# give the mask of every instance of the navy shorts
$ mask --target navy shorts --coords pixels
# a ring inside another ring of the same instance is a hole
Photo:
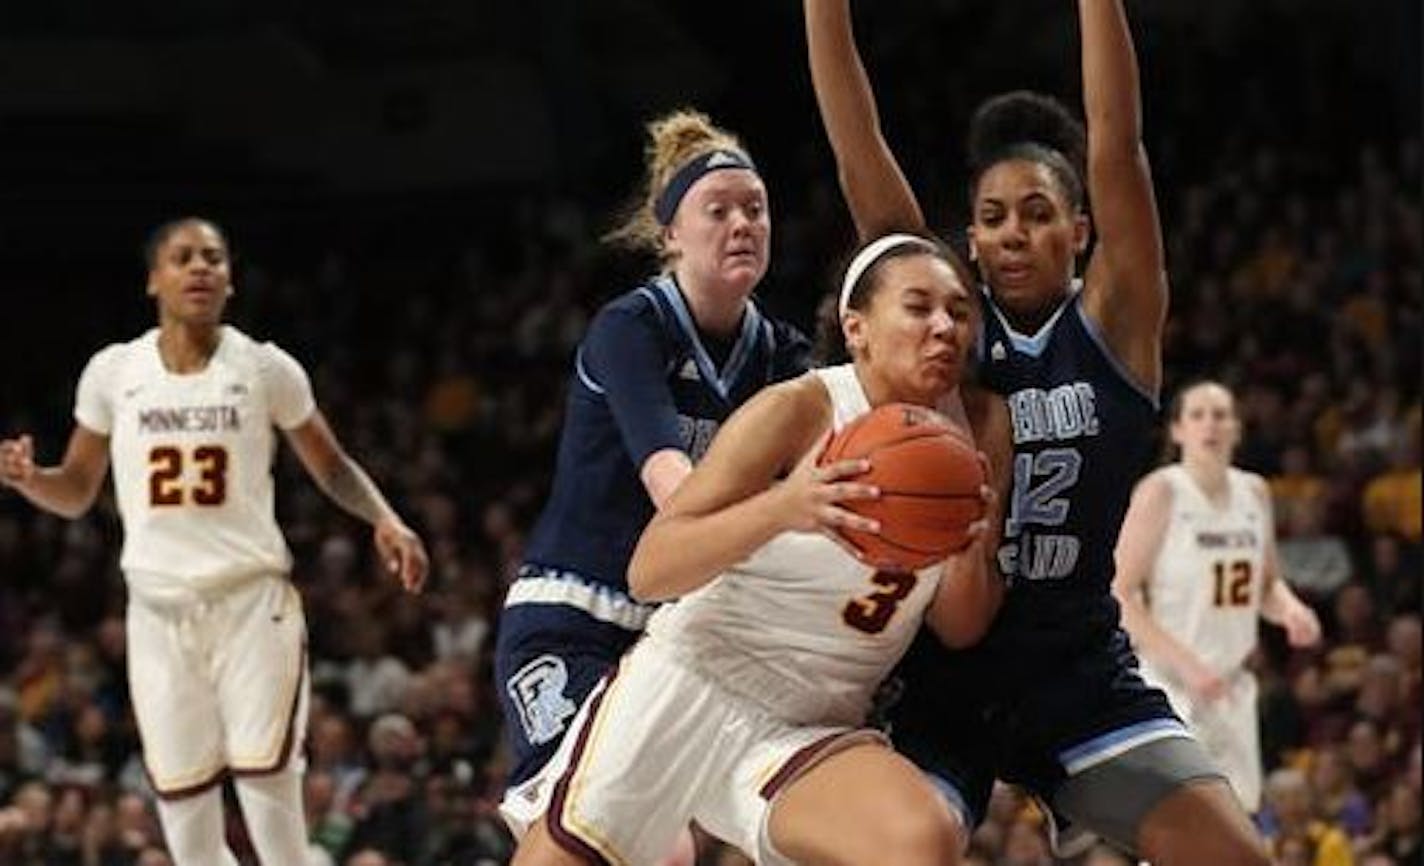
[[[1017,785],[1049,804],[1067,779],[1139,745],[1188,734],[1163,693],[1142,681],[1125,635],[1116,630],[1095,645],[1068,655],[1009,664],[978,649],[956,654],[945,650],[931,634],[922,631],[900,667],[901,696],[886,714],[895,747],[921,767],[945,794],[975,825],[983,819],[995,777]]]
[[[495,679],[512,756],[508,786],[518,785],[537,773],[554,754],[570,721],[594,686],[640,636],[651,607],[638,604],[618,590],[561,571],[526,565],[511,588],[499,620],[495,657]]]

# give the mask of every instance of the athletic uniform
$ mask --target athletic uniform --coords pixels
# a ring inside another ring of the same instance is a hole
[[[93,356],[80,379],[74,415],[81,426],[108,437],[116,494],[125,534],[121,563],[131,597],[127,614],[129,681],[147,768],[158,795],[170,798],[201,792],[228,775],[282,770],[299,751],[306,724],[305,623],[299,597],[287,578],[292,560],[274,517],[271,466],[276,444],[272,428],[293,429],[316,411],[309,380],[299,364],[273,343],[258,343],[233,327],[224,326],[215,353],[200,373],[168,373],[159,354],[156,329],[131,342],[111,345]]]
[[[1260,806],[1262,779],[1257,712],[1257,682],[1244,663],[1258,641],[1258,620],[1264,589],[1264,564],[1269,533],[1273,531],[1250,474],[1233,468],[1228,470],[1227,501],[1219,505],[1209,501],[1184,467],[1176,464],[1158,471],[1173,493],[1166,534],[1145,587],[1152,617],[1156,624],[1195,653],[1227,683],[1227,693],[1207,704],[1198,703],[1179,679],[1144,658],[1143,677],[1166,692],[1172,704],[1221,767],[1247,810],[1254,811]]]
[[[642,632],[654,608],[628,596],[625,572],[637,539],[656,511],[639,476],[646,458],[663,449],[679,449],[697,461],[722,422],[741,404],[766,385],[801,374],[808,364],[809,343],[797,330],[764,315],[749,301],[735,339],[727,346],[712,345],[700,334],[683,295],[671,276],[663,275],[609,303],[597,314],[575,356],[552,494],[528,542],[525,562],[510,588],[499,623],[495,676],[514,754],[507,797],[518,798],[519,788],[551,758],[571,719],[592,688]]]
[[[883,738],[863,725],[876,688],[913,638],[940,580],[940,564],[913,574],[877,574],[820,533],[787,532],[780,535],[710,583],[657,611],[642,639],[594,691],[550,765],[534,781],[515,824],[521,830],[547,810],[551,832],[565,848],[582,853],[590,863],[639,864],[656,862],[691,819],[765,865],[788,862],[771,847],[766,824],[777,793],[814,763],[854,743]],[[852,365],[815,371],[831,394],[836,430],[870,409]]]
[[[986,293],[984,323],[978,346],[982,384],[1006,397],[1014,429],[1014,479],[998,561],[1008,587],[1002,609],[982,642],[966,652],[950,653],[932,635],[922,634],[901,668],[902,696],[887,712],[896,746],[923,767],[972,824],[982,819],[994,777],[1021,785],[1059,812],[1122,845],[1133,846],[1136,822],[1175,782],[1205,774],[1210,766],[1160,691],[1143,682],[1110,591],[1116,537],[1133,485],[1146,461],[1156,422],[1157,399],[1133,383],[1083,310],[1076,290],[1034,336],[1016,333]],[[1184,738],[1185,746],[1152,757],[1155,787],[1129,791],[1101,786],[1102,768],[1126,766],[1135,747]]]

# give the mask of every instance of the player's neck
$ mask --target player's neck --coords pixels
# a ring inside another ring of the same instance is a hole
[[[694,285],[683,275],[675,274],[677,284],[692,314],[697,328],[702,332],[721,338],[730,338],[735,335],[740,324],[746,303],[746,297],[724,287]]]
[[[197,373],[205,370],[221,339],[220,325],[190,325],[174,321],[161,322],[158,338],[158,349],[161,361],[168,372],[180,375]]]
[[[855,374],[868,403],[873,408],[890,403],[910,403],[938,409],[957,391],[957,387],[941,394],[927,393],[913,394],[900,390],[880,376],[865,363],[854,363]]]
[[[1044,326],[1072,296],[1072,291],[1066,288],[1060,293],[1054,294],[1035,302],[1023,303],[1013,306],[1006,305],[1001,300],[995,299],[994,303],[1002,313],[1004,318],[1015,332],[1027,336],[1037,335]]]
[[[1228,491],[1228,466],[1217,460],[1209,459],[1192,459],[1184,458],[1182,463],[1193,480],[1210,501],[1224,500]]]

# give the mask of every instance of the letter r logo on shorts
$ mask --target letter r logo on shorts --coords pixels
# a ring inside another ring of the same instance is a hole
[[[563,694],[569,680],[564,660],[554,655],[542,655],[527,663],[511,676],[506,686],[509,695],[518,709],[522,725],[530,744],[541,745],[557,739],[565,729],[565,720],[577,712],[577,706]]]

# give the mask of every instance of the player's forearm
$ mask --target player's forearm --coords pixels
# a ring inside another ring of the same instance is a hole
[[[1119,594],[1118,598],[1121,606],[1123,627],[1128,633],[1139,655],[1170,671],[1179,678],[1184,678],[1186,670],[1200,661],[1193,652],[1158,625],[1145,605],[1138,599]]]
[[[345,511],[374,526],[383,520],[398,519],[390,505],[367,473],[350,457],[343,454],[341,459],[334,461],[325,472],[313,474],[314,481],[329,498]]]
[[[927,623],[944,644],[952,648],[963,648],[977,643],[987,632],[1000,606],[1003,595],[1003,581],[996,568],[984,554],[980,544],[947,561],[939,592],[927,614]]]
[[[924,217],[882,133],[873,89],[855,43],[848,0],[806,0],[804,7],[809,58],[815,94],[823,124],[837,164],[839,182],[860,236],[865,240],[893,230],[916,231],[924,229]]]
[[[1142,122],[1139,70],[1128,23],[1120,0],[1079,0],[1080,24],[1082,32],[1082,62],[1083,94],[1090,153],[1123,153],[1135,156],[1141,138]]]
[[[663,601],[678,598],[708,583],[719,574],[746,558],[782,531],[772,490],[757,495],[708,515],[657,516],[642,535],[629,566],[628,579],[631,595],[642,601]]]
[[[1260,610],[1261,617],[1267,621],[1276,625],[1284,626],[1288,615],[1292,610],[1304,605],[1285,581],[1278,577],[1271,580],[1267,589],[1263,595]]]
[[[854,43],[848,0],[805,0],[805,12],[810,66],[816,98],[831,145],[840,162],[858,146],[863,147],[880,135],[877,109],[868,77]]]
[[[93,504],[97,497],[99,484],[63,467],[36,468],[33,475],[25,482],[15,485],[15,490],[37,507],[69,519],[75,519],[83,515]]]
[[[677,449],[667,448],[654,453],[644,463],[640,473],[640,477],[656,509],[662,509],[667,501],[692,471],[692,462],[685,452]]]

